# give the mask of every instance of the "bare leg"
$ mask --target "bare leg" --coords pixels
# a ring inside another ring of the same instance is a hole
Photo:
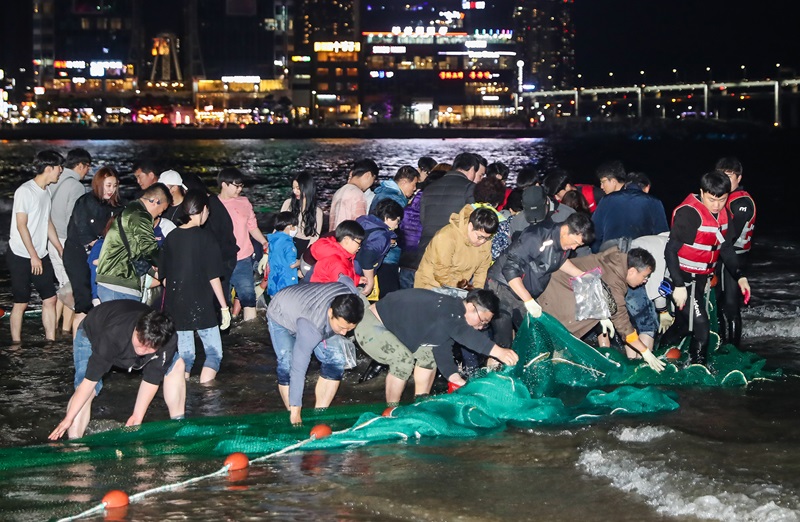
[[[406,381],[399,378],[389,373],[386,375],[386,400],[388,404],[397,404],[399,403],[406,384]]]
[[[279,393],[282,399],[287,410],[289,409],[289,386],[287,385],[282,385],[278,384]]]
[[[67,306],[64,306],[63,311],[62,332],[66,333],[70,333],[72,329],[73,318],[75,314],[73,310]]]
[[[56,319],[56,304],[59,300],[54,296],[43,301],[42,306],[42,323],[44,327],[46,340],[55,341]]]
[[[414,371],[414,376],[415,394],[416,396],[428,394],[430,393],[436,374],[436,370],[427,369],[415,366]]]
[[[256,314],[256,308],[254,307],[244,307],[243,310],[243,321],[249,321],[255,319],[256,319],[257,315]]]
[[[64,304],[61,300],[57,299],[56,298],[55,311],[55,322],[56,328],[61,320],[64,309],[65,308]]]
[[[214,380],[217,373],[217,371],[211,368],[207,367],[203,367],[201,372],[200,379],[200,383],[207,383]]]
[[[91,414],[91,405],[95,395],[93,393],[78,413],[75,418],[67,433],[69,439],[79,438],[83,436],[90,420]],[[72,398],[68,405],[67,409],[69,409],[69,405],[72,401]]]
[[[315,406],[317,408],[325,408],[329,407],[339,387],[340,381],[326,379],[322,377],[319,377],[316,385],[315,392],[316,399]]]
[[[608,335],[606,334],[601,334],[597,336],[598,341],[598,345],[601,347],[610,347],[610,340]]]
[[[171,371],[164,377],[163,386],[163,392],[165,401],[171,418],[179,418],[185,415],[186,384],[184,377],[184,361],[180,358],[174,365]]]
[[[27,303],[14,303],[13,306],[10,318],[10,325],[12,342],[17,343],[21,342],[21,331],[24,313],[27,308]]]
[[[73,319],[72,328],[73,340],[80,324],[86,316],[86,314],[84,313],[75,313]]]

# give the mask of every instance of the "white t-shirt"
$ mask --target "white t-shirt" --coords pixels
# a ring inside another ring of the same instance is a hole
[[[48,225],[51,208],[51,199],[49,191],[38,186],[35,181],[32,179],[18,187],[14,194],[11,225],[9,239],[9,246],[15,255],[26,258],[30,257],[17,228],[17,213],[27,213],[27,225],[34,248],[40,259],[44,258],[48,253],[47,249],[48,237]]]

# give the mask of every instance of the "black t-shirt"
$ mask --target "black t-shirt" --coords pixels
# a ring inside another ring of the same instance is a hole
[[[701,215],[694,209],[686,206],[680,208],[675,212],[668,242],[665,248],[665,257],[666,265],[675,286],[683,286],[690,281],[691,274],[680,269],[677,252],[684,244],[693,245],[698,230],[702,223]],[[725,241],[720,245],[720,257],[726,268],[737,281],[741,275],[738,261],[733,248],[733,244],[736,238],[734,228],[729,224],[725,237]],[[728,212],[724,208],[722,212]],[[729,214],[729,223],[731,219]]]
[[[487,335],[471,327],[464,318],[465,309],[464,300],[425,289],[406,289],[393,292],[378,301],[376,307],[381,320],[386,328],[394,334],[410,351],[415,352],[421,346],[431,344],[437,365],[442,374],[446,377],[457,371],[452,354],[453,340],[471,350],[486,355],[490,352],[494,345]]]
[[[180,224],[179,219],[186,215],[182,204],[170,206],[167,210],[162,213],[161,217],[167,219],[171,221],[177,226]]]
[[[130,300],[115,300],[98,305],[91,310],[81,324],[84,331],[91,344],[92,353],[87,366],[85,377],[92,381],[99,381],[113,366],[133,370],[143,369],[143,381],[156,385],[160,384],[175,355],[177,348],[177,335],[173,335],[166,344],[152,355],[140,356],[135,353],[132,341],[133,332],[141,316],[153,309],[142,303]]]
[[[222,276],[222,261],[219,247],[210,232],[200,227],[180,228],[173,230],[166,239],[162,248],[159,264],[159,273],[165,292],[165,310],[173,317],[177,330],[184,331],[210,328],[218,325],[214,304],[215,297],[209,280]]]

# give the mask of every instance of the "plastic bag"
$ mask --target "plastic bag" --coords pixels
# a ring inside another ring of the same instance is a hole
[[[340,335],[335,335],[323,341],[323,343],[326,349],[339,350],[343,353],[344,369],[348,370],[356,367],[357,363],[356,356],[357,358],[356,349],[354,343],[347,338]]]
[[[571,278],[570,283],[574,294],[576,305],[575,309],[576,317],[576,321],[580,321],[590,319],[602,319],[609,318],[611,314],[601,278],[602,270],[598,267],[586,272],[580,276]]]

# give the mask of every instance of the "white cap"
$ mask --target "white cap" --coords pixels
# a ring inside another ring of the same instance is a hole
[[[186,186],[183,183],[181,175],[177,172],[173,170],[168,170],[162,173],[161,173],[157,181],[168,186],[181,186],[184,190],[188,190]]]

